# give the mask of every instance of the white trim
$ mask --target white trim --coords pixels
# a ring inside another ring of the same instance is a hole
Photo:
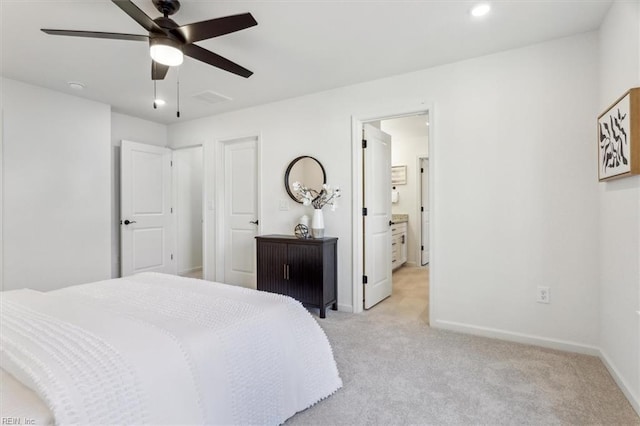
[[[202,271],[203,270],[202,266],[197,266],[192,268],[191,268],[181,271],[178,272],[178,275],[182,275],[187,274],[198,271]]]
[[[207,244],[206,244],[208,224],[207,215],[207,183],[207,172],[206,149],[204,143],[200,145],[202,148],[202,183],[201,188],[202,212],[201,210],[202,218],[202,246],[201,250],[202,254],[201,264],[202,274],[202,279],[206,279],[207,275]]]
[[[362,155],[362,142],[363,122],[352,115],[352,220],[352,289],[352,313],[361,313],[363,310],[363,290],[362,286],[363,266],[363,261],[362,257],[363,249],[363,232],[361,224],[362,204],[362,198],[361,194],[363,166]]]
[[[600,349],[596,347],[558,339],[553,339],[540,336],[514,332],[489,327],[485,327],[450,321],[436,319],[431,324],[432,327],[442,329],[503,340],[549,348],[559,350],[584,354],[596,356],[600,355]]]
[[[361,192],[363,182],[362,175],[363,171],[362,156],[362,135],[363,123],[384,119],[398,118],[422,114],[428,114],[430,123],[429,130],[429,156],[435,163],[433,129],[433,105],[428,105],[424,102],[420,102],[415,105],[402,110],[379,111],[375,113],[354,114],[351,118],[352,124],[352,248],[352,298],[352,311],[360,314],[363,310],[363,290],[362,286],[363,266],[363,232],[361,224],[362,201]],[[430,321],[433,317],[433,307],[436,302],[433,296],[436,283],[432,265],[435,263],[433,254],[431,252],[430,258],[429,278]],[[434,247],[433,240],[435,219],[431,213],[430,220],[430,251]],[[430,184],[429,193],[434,194],[433,168],[430,163]],[[433,203],[429,204],[433,210]]]
[[[4,172],[5,168],[3,151],[4,117],[4,110],[0,108],[0,291],[4,290],[4,236],[4,203],[3,199],[4,189]]]
[[[343,312],[353,313],[353,307],[352,305],[344,304],[340,304],[339,302],[338,307],[338,311]]]
[[[172,261],[174,262],[176,275],[180,275],[178,268],[180,255],[179,250],[179,238],[178,215],[178,187],[177,164],[173,162],[175,159],[173,154],[174,150],[168,147],[171,151],[170,161],[171,161],[171,202],[171,212],[174,231],[174,247]]]
[[[609,358],[601,348],[599,351],[599,356],[603,363],[614,380],[625,396],[629,401],[632,406],[638,415],[640,416],[640,396],[634,394],[631,388],[628,384],[618,372]]]
[[[0,108],[0,291],[4,291],[4,239],[3,235],[4,223],[4,174],[5,166],[4,162],[3,145],[4,137],[3,139],[4,131],[4,110]]]
[[[208,176],[213,172],[209,169],[215,165],[216,160],[215,155],[215,143],[210,141],[206,141],[202,144],[203,148],[203,239],[203,280],[215,281],[215,262],[210,263],[210,259],[215,259],[215,216],[212,224],[209,218],[210,204],[214,207],[214,214],[216,210],[214,188],[211,191],[211,186],[216,182]],[[210,254],[208,249],[210,240],[214,240],[213,247]],[[209,238],[209,228],[214,230],[213,238]],[[210,193],[214,194],[211,200],[209,197]],[[208,161],[210,157],[214,157],[212,161]]]
[[[435,244],[436,227],[435,226],[436,221],[435,196],[437,193],[435,189],[435,174],[437,163],[435,159],[436,146],[434,134],[435,130],[435,108],[431,104],[427,110],[429,123],[428,138],[428,150],[427,155],[429,159],[429,195],[429,289],[429,324],[432,324],[436,317],[436,309],[437,293],[439,282],[436,274],[437,268]]]

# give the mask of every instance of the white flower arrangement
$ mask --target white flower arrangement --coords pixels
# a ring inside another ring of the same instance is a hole
[[[331,205],[332,211],[334,211],[337,207],[337,198],[341,197],[340,187],[333,188],[327,184],[323,184],[321,191],[309,188],[303,185],[299,182],[294,182],[292,185],[293,190],[299,195],[304,205],[307,206],[312,205],[316,209],[321,209],[326,205]]]

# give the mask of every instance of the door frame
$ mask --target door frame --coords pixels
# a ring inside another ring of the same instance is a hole
[[[396,109],[351,115],[352,127],[352,260],[352,304],[354,313],[360,313],[364,311],[363,302],[364,293],[362,279],[364,272],[363,264],[364,254],[362,218],[363,173],[362,144],[363,124],[367,122],[390,119],[422,114],[428,114],[430,124],[428,132],[428,154],[430,159],[429,176],[429,194],[435,194],[435,181],[434,177],[436,160],[436,156],[434,132],[434,106],[420,101],[420,104],[401,109]],[[436,298],[437,278],[434,267],[435,261],[434,239],[435,231],[435,215],[430,212],[429,233],[430,256],[429,279],[429,301],[430,305],[429,314],[429,323],[434,323]],[[434,211],[433,197],[430,198],[430,210]]]
[[[257,235],[261,234],[263,224],[262,217],[262,202],[261,198],[262,190],[262,136],[260,132],[252,132],[238,136],[220,138],[215,140],[215,178],[213,200],[206,200],[203,204],[204,209],[213,202],[215,222],[214,229],[214,259],[211,274],[215,281],[219,282],[223,282],[224,266],[224,256],[219,256],[218,253],[224,253],[225,237],[224,227],[225,223],[225,184],[224,180],[225,150],[226,146],[232,144],[245,141],[248,139],[255,139],[256,143],[256,184],[257,210],[259,222],[257,229]],[[207,263],[207,258],[205,258],[203,263]],[[257,255],[254,251],[253,256]]]

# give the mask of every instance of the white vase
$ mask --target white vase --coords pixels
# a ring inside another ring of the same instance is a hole
[[[311,228],[312,238],[323,238],[324,234],[324,221],[322,209],[315,209],[312,217]]]

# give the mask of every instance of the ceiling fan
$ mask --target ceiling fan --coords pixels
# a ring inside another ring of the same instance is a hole
[[[170,66],[176,66],[181,64],[185,55],[226,71],[248,78],[253,72],[217,54],[198,46],[193,43],[238,31],[257,25],[257,22],[250,13],[227,16],[180,26],[169,17],[177,12],[180,7],[180,0],[152,0],[155,7],[163,16],[153,19],[146,14],[129,0],[111,0],[122,10],[148,31],[148,35],[144,35],[88,31],[41,29],[45,33],[52,35],[57,35],[122,40],[149,41],[152,63],[152,80],[164,80]]]

